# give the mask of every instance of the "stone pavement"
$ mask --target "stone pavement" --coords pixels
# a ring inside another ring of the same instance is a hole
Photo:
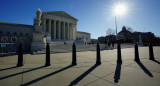
[[[70,85],[70,86],[74,85],[79,86],[160,86],[160,55],[159,50],[160,52],[160,47],[154,47],[154,54],[156,61],[153,61],[149,60],[149,52],[148,47],[140,47],[139,50],[139,55],[141,62],[138,62],[138,63],[134,61],[134,48],[125,48],[121,50],[122,54],[122,64],[118,64],[116,63],[117,57],[117,51],[116,49],[112,50],[105,50],[101,51],[101,58],[102,64],[98,66],[99,65],[95,65],[96,61],[96,51],[77,52],[77,65],[75,66],[71,66],[72,58],[72,53],[59,53],[51,54],[51,66],[45,67],[44,68],[45,62],[45,54],[41,54],[35,55],[25,54],[24,57],[24,66],[20,67],[16,67],[17,61],[17,55],[12,56],[2,57],[0,59],[0,86],[17,86],[21,85],[28,86],[28,85],[33,86],[66,86]]]

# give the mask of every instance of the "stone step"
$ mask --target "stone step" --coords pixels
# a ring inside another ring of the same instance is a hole
[[[54,45],[50,44],[50,53],[57,53],[68,52],[72,52],[72,44],[52,44]],[[77,44],[76,46],[76,50],[77,52],[84,51],[96,51],[96,45],[89,45],[81,44]],[[40,50],[42,51],[33,52],[36,54],[43,54],[47,51],[44,49]],[[104,45],[101,45],[101,49],[104,48]]]

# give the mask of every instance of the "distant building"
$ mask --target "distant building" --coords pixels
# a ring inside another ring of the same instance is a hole
[[[91,39],[91,43],[93,44],[98,43],[98,39]]]
[[[147,43],[155,41],[155,37],[154,33],[150,32],[131,32],[127,30],[125,29],[127,28],[122,28],[122,29],[117,35],[117,39],[115,35],[106,36],[104,37],[105,36],[98,37],[98,42],[101,43],[106,43],[109,39],[110,42],[114,41],[119,40],[123,43],[124,41],[126,43],[139,42],[141,39],[142,43]]]
[[[141,39],[142,39],[142,43],[143,42],[149,37],[154,38],[154,36],[155,38],[154,33],[150,32],[133,32],[133,33],[129,31],[124,28],[122,28],[122,29],[117,35],[117,39],[121,41],[122,42],[137,42]],[[140,38],[140,37],[141,37],[141,38]]]
[[[90,33],[85,32],[77,31],[76,36],[76,40],[81,43],[90,43],[91,42],[90,35],[91,37]]]
[[[137,42],[139,39],[139,37],[140,35],[143,42],[147,39],[150,38],[151,39],[155,37],[154,33],[150,32],[133,32],[133,40]]]
[[[101,43],[105,43],[106,39],[107,41],[106,37],[102,36],[100,37],[98,37],[98,42]]]
[[[114,35],[109,35],[111,36],[107,36],[103,37],[104,36],[98,37],[98,42],[101,43],[112,42],[116,42],[116,36]]]
[[[122,29],[117,35],[117,39],[122,40],[132,39],[133,35],[130,31],[126,30],[126,28],[122,28]]]

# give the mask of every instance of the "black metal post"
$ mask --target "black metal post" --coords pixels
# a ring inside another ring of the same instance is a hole
[[[138,46],[136,42],[135,45],[135,59],[134,60],[138,62],[139,60],[140,62],[139,55]]]
[[[97,57],[96,64],[99,65],[101,64],[101,60],[100,53],[100,46],[98,42],[97,45]]]
[[[152,43],[150,43],[149,48],[149,54],[150,58],[148,59],[152,60],[155,60],[154,56]]]
[[[77,65],[76,60],[76,47],[75,43],[73,43],[72,50],[72,64],[73,66]]]
[[[118,48],[117,51],[117,63],[122,63],[121,54],[121,47],[119,41],[117,47]]]
[[[49,43],[47,43],[46,48],[46,61],[45,66],[50,66],[50,48]]]
[[[17,67],[23,66],[23,53],[22,44],[20,42],[18,52],[18,60]]]

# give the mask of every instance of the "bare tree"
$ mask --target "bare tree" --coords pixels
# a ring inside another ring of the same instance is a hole
[[[110,28],[106,31],[106,35],[108,36],[112,35],[115,35],[115,31]]]

